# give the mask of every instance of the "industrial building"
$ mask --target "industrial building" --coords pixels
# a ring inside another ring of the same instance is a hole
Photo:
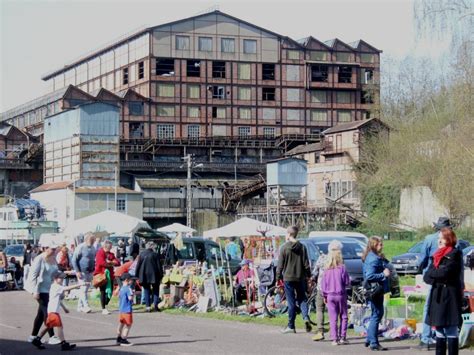
[[[45,118],[87,102],[104,102],[119,106],[119,125],[120,185],[130,189],[140,186],[140,179],[181,179],[186,173],[181,157],[190,154],[201,167],[194,170],[195,177],[214,181],[206,185],[220,187],[215,189],[195,187],[208,193],[200,197],[201,208],[213,211],[234,207],[236,198],[244,198],[237,185],[253,196],[261,192],[261,176],[265,175],[265,163],[280,158],[288,151],[301,144],[321,142],[321,132],[338,124],[363,120],[377,115],[375,109],[379,100],[380,50],[361,40],[347,44],[338,39],[321,41],[311,36],[298,41],[218,11],[139,30],[44,75],[42,79],[50,84],[51,93],[2,114],[1,120],[22,130],[33,138],[22,157],[27,163],[35,162],[40,169],[45,148],[43,137]],[[160,225],[160,218],[174,218],[182,223],[184,215],[164,217],[155,206],[166,206],[148,195],[144,188],[146,216]],[[214,209],[212,201],[220,198],[227,201]],[[177,182],[172,189],[179,190],[181,185]],[[182,206],[182,201],[167,204]]]

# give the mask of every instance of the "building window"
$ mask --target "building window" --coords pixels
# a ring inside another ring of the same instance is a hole
[[[223,61],[213,61],[212,64],[212,77],[215,78],[226,78],[226,63]]]
[[[323,104],[327,103],[327,95],[326,91],[322,91],[314,90],[310,92],[311,98],[311,102],[315,103],[319,103]]]
[[[199,118],[200,116],[200,107],[198,106],[188,106],[187,110],[188,116],[188,117],[193,118]]]
[[[195,85],[187,84],[187,97],[191,99],[199,99],[200,97],[200,85]]]
[[[155,64],[156,75],[161,76],[169,76],[174,75],[174,59],[156,59],[156,66]]]
[[[135,116],[142,116],[144,113],[144,103],[140,102],[129,102],[128,104],[129,114]]]
[[[274,138],[275,136],[275,128],[271,127],[264,127],[263,129],[263,133],[265,137],[270,138]]]
[[[157,137],[161,139],[173,139],[175,135],[175,126],[171,124],[161,124],[157,126]]]
[[[225,99],[225,87],[223,86],[213,86],[212,89],[213,99]]]
[[[128,84],[129,80],[129,70],[128,68],[124,68],[122,71],[122,81],[123,85],[124,85]]]
[[[143,79],[144,77],[144,62],[142,61],[138,63],[138,79]]]
[[[166,83],[160,83],[158,84],[157,85],[157,93],[159,97],[174,97],[174,84]]]
[[[222,107],[212,107],[212,118],[226,118],[226,109]]]
[[[328,80],[328,66],[326,65],[311,65],[311,81],[316,82],[327,82]]]
[[[199,198],[198,201],[198,205],[200,209],[209,209],[210,207],[210,199],[208,198]]]
[[[239,63],[238,66],[238,79],[243,80],[250,80],[251,76],[251,65],[246,63]]]
[[[352,67],[348,66],[339,66],[338,75],[338,82],[341,83],[351,83],[352,75]]]
[[[201,62],[198,60],[187,60],[187,77],[200,77],[200,68]]]
[[[338,122],[351,122],[351,111],[345,110],[339,110],[341,111],[337,111]]]
[[[212,51],[212,38],[210,37],[199,37],[199,51]]]
[[[181,208],[181,203],[182,199],[176,198],[170,198],[169,201],[169,207],[172,208]]]
[[[143,138],[144,134],[144,124],[140,122],[133,122],[129,123],[129,137],[132,138]]]
[[[287,120],[300,120],[301,116],[301,111],[299,110],[288,109],[287,112]]]
[[[327,61],[328,59],[328,55],[329,53],[325,51],[311,51],[310,54],[310,60],[319,61]]]
[[[316,109],[312,109],[314,110],[311,110],[311,121],[316,122],[327,122],[327,110]]]
[[[263,63],[262,66],[262,80],[275,80],[275,64],[271,64]]]
[[[158,105],[157,108],[157,116],[162,117],[174,117],[175,115],[175,106],[173,105]]]
[[[255,40],[244,39],[243,42],[243,52],[247,54],[256,54],[257,48],[257,41]]]
[[[336,55],[336,61],[341,62],[350,62],[352,58],[352,54],[347,52],[337,52]]]
[[[143,198],[143,207],[146,208],[154,208],[155,206],[155,199],[153,198]]]
[[[188,36],[181,36],[177,35],[176,38],[176,49],[179,50],[189,50],[190,48],[190,37]]]
[[[370,53],[361,53],[360,55],[360,59],[362,63],[374,63],[375,61],[375,55]]]
[[[250,136],[251,130],[251,128],[249,127],[238,127],[238,133],[239,137],[246,137]]]
[[[374,102],[373,98],[370,92],[364,91],[362,91],[361,94],[361,104],[373,104]]]
[[[263,87],[262,90],[262,100],[265,101],[275,101],[275,88],[265,87]]]
[[[287,59],[294,60],[298,60],[300,55],[300,52],[296,50],[287,50]]]
[[[196,138],[200,136],[200,126],[198,125],[188,125],[187,130],[188,128],[188,137],[191,138]]]
[[[287,65],[286,68],[286,77],[287,81],[299,81],[300,79],[300,66],[294,65]]]
[[[276,117],[276,110],[273,108],[263,108],[262,111],[262,118],[266,120],[274,120]]]
[[[117,201],[116,210],[120,212],[126,212],[126,199],[121,198],[117,198]]]
[[[346,104],[350,104],[351,102],[351,93],[349,92],[337,92],[336,97],[337,103]]]
[[[241,100],[251,100],[251,88],[249,87],[239,87],[238,90],[238,99]]]
[[[292,102],[299,102],[300,100],[300,90],[298,89],[286,89],[287,97],[287,101]]]
[[[239,108],[239,118],[242,119],[251,119],[251,108],[241,108],[243,107]]]
[[[374,82],[374,71],[371,69],[361,69],[361,83],[364,84],[370,84]]]
[[[235,51],[235,40],[231,38],[222,38],[221,41],[221,52],[226,53],[234,53]]]

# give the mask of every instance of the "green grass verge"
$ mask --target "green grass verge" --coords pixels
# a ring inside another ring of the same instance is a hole
[[[383,251],[387,259],[392,260],[393,257],[407,252],[411,247],[417,243],[417,241],[394,240],[393,240],[388,240],[384,241],[384,249]]]

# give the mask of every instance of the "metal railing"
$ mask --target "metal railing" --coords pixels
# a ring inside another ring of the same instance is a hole
[[[186,169],[181,162],[165,162],[145,161],[141,160],[137,161],[121,161],[120,165],[122,169],[135,170],[147,170],[154,169],[162,171],[180,171],[184,172]],[[234,172],[236,167],[237,171],[264,172],[266,168],[265,164],[235,163],[210,163],[204,162],[202,168],[196,168],[196,171],[213,171]]]
[[[21,159],[20,159],[0,158],[0,168],[7,169],[33,169],[28,165]]]

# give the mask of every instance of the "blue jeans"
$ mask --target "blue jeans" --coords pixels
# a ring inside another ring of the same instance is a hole
[[[309,320],[308,313],[308,308],[306,292],[306,281],[284,281],[284,288],[288,306],[288,328],[295,329],[296,309],[296,302],[298,302],[300,308],[302,313],[303,318],[305,321]]]
[[[428,291],[427,297],[425,303],[423,311],[423,327],[421,337],[421,342],[428,344],[432,343],[433,339],[433,335],[432,330],[430,325],[426,323],[427,314],[429,309],[430,301],[430,295],[432,286],[428,285],[427,287]]]
[[[439,338],[445,339],[446,338],[458,338],[459,333],[458,331],[458,327],[456,326],[449,326],[447,327],[436,327],[436,337]]]
[[[157,284],[146,284],[142,285],[142,289],[144,293],[146,307],[150,307],[151,301],[151,296],[153,293],[153,304],[155,308],[157,308],[159,301],[159,283],[155,283]]]
[[[384,294],[378,296],[371,301],[368,302],[371,308],[371,316],[369,326],[367,331],[367,335],[366,342],[370,344],[370,346],[375,346],[379,344],[378,339],[378,330],[381,319],[382,320],[384,312]]]

